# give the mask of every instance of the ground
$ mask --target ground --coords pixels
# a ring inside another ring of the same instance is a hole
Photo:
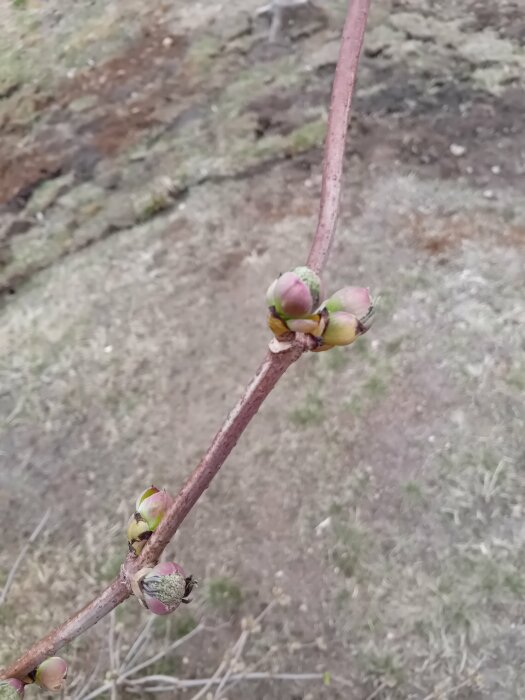
[[[191,605],[154,626],[149,651],[160,649],[204,618],[216,631],[202,633],[147,671],[190,678],[210,676],[250,618],[275,601],[246,646],[238,668],[291,673],[328,672],[323,681],[245,681],[227,690],[227,698],[298,698],[511,700],[525,698],[525,564],[523,406],[525,384],[523,284],[525,209],[523,198],[525,25],[519,2],[374,0],[372,6],[349,138],[341,218],[324,283],[332,291],[346,284],[364,284],[381,296],[376,325],[352,347],[302,358],[280,382],[168,550],[201,582]],[[265,326],[264,291],[276,274],[304,261],[315,226],[327,109],[345,3],[339,0],[296,11],[276,44],[268,43],[268,18],[257,16],[257,1],[77,3],[0,0],[3,30],[0,39],[0,453],[1,587],[15,558],[47,508],[52,511],[43,533],[27,553],[1,611],[0,665],[81,605],[114,577],[126,550],[124,527],[138,491],[153,482],[175,492],[199,459],[261,359],[270,336]],[[72,665],[66,698],[81,698],[103,681],[109,667],[107,619],[64,652]],[[124,653],[148,617],[132,599],[120,608],[113,623]]]

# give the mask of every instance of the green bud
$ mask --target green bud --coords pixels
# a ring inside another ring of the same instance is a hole
[[[138,498],[136,504],[136,510],[148,524],[150,530],[154,531],[173,502],[172,498],[165,490],[161,490],[154,486],[151,486],[142,493]]]
[[[67,676],[68,667],[66,662],[60,657],[50,657],[43,662],[37,667],[35,675],[35,683],[44,689],[52,691],[57,691],[61,690],[65,683]]]
[[[144,547],[147,541],[151,537],[152,531],[148,524],[139,513],[135,513],[130,519],[128,523],[127,532],[128,545],[131,552],[138,556]]]
[[[362,332],[360,322],[354,315],[341,311],[328,314],[327,325],[322,337],[323,345],[338,346],[350,345]]]
[[[372,323],[374,308],[373,300],[368,289],[359,287],[348,286],[339,290],[323,303],[323,307],[327,309],[330,313],[342,311],[352,314],[358,319],[363,327],[363,332],[369,329]]]

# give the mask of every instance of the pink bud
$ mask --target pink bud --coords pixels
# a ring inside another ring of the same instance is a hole
[[[155,530],[158,525],[173,502],[172,497],[164,490],[159,490],[156,486],[152,486],[141,494],[137,500],[136,507],[136,511],[146,522],[151,531]]]
[[[312,270],[306,267],[298,267],[293,270],[283,274],[271,285],[267,293],[267,301],[269,305],[274,307],[279,315],[284,318],[299,318],[311,314],[319,304],[321,283],[319,276]]]
[[[165,615],[174,611],[183,602],[189,602],[186,598],[190,594],[195,582],[191,576],[187,578],[181,566],[174,562],[163,562],[154,567],[141,581],[141,588],[146,606],[153,613],[159,615]]]
[[[64,686],[67,675],[68,667],[66,662],[60,657],[50,657],[43,662],[37,667],[35,675],[35,683],[44,689],[52,691],[59,691]]]
[[[24,684],[19,679],[11,678],[4,681],[0,681],[0,699],[5,700],[17,700],[20,698],[24,697]]]
[[[343,311],[355,316],[367,330],[371,326],[373,311],[373,301],[369,291],[367,288],[349,286],[341,289],[335,293],[324,303],[324,307],[330,312],[336,312]]]

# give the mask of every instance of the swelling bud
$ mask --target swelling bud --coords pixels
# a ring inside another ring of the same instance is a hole
[[[61,690],[65,683],[67,676],[68,667],[66,662],[60,657],[50,657],[40,664],[37,668],[35,674],[35,683],[43,689],[55,692]]]

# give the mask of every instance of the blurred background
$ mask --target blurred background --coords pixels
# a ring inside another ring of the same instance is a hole
[[[520,1],[373,0],[350,128],[340,224],[324,280],[329,292],[348,284],[368,286],[382,297],[375,327],[351,347],[302,358],[278,385],[166,552],[201,582],[190,606],[155,621],[132,599],[63,652],[72,667],[64,699],[154,697],[147,689],[167,683],[140,680],[151,674],[197,680],[232,672],[238,680],[159,692],[158,697],[288,699],[347,698],[355,700],[525,698],[524,351],[525,15]],[[221,2],[0,0],[0,590],[37,524],[42,523],[0,605],[0,666],[83,604],[114,577],[126,552],[125,526],[139,492],[152,483],[176,492],[201,456],[263,356],[270,336],[265,324],[264,290],[278,273],[304,262],[315,227],[327,109],[346,2],[322,1],[286,10],[279,28],[258,0]],[[193,637],[141,670],[135,668],[200,625]],[[128,670],[128,683],[96,690]],[[254,678],[254,673],[313,677]]]

